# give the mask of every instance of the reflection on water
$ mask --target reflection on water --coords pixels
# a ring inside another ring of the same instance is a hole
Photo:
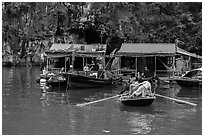
[[[54,93],[50,92],[42,92],[41,95],[40,99],[41,99],[42,104],[46,104],[49,105],[51,103],[57,104],[61,104],[64,105],[69,103],[69,95],[66,93],[60,93],[52,92]]]
[[[153,122],[154,115],[149,115],[133,114],[135,115],[131,115],[128,119],[128,123],[131,125],[130,130],[133,134],[148,134],[151,130],[152,126],[151,125],[152,120]]]
[[[58,87],[46,88],[42,88],[42,92],[46,92],[47,94],[60,97],[61,96],[67,97],[65,98],[69,103],[74,105],[75,104],[88,102],[112,96],[114,93],[117,94],[121,88],[119,88],[116,86],[112,87],[92,88],[79,89],[75,88],[73,90],[73,88],[66,90],[66,88],[62,89],[64,88],[59,89]]]
[[[194,135],[202,134],[202,89],[181,89],[178,85],[174,84],[167,88],[157,88],[156,93],[175,98],[192,102],[198,104],[198,106],[194,107],[184,104],[180,104],[171,100],[157,97],[151,106],[145,107],[133,107],[125,106],[116,99],[109,100],[83,107],[77,107],[76,104],[88,102],[116,95],[123,88],[119,86],[104,88],[82,89],[71,89],[67,90],[58,87],[54,88],[47,88],[41,89],[40,85],[35,82],[40,73],[40,68],[3,68],[2,79],[2,134],[17,134],[40,135],[85,135],[89,134],[96,135],[121,135],[138,134],[163,135],[161,134],[170,135]]]
[[[143,114],[153,114],[151,115],[155,114],[155,106],[153,105],[148,106],[144,107],[139,107],[129,106],[121,105],[120,108],[121,111],[133,112]]]
[[[177,97],[181,97],[188,98],[198,99],[202,97],[202,90],[200,90],[197,88],[182,88],[179,90],[179,94],[178,92]]]
[[[130,126],[130,131],[134,134],[148,134],[151,130],[152,128],[151,123],[153,120],[155,116],[155,110],[154,105],[149,106],[145,107],[137,107],[121,105],[120,108],[120,110],[126,112],[130,113],[129,117],[128,118],[127,122]]]

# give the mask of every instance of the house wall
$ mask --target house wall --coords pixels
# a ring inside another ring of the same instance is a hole
[[[122,71],[123,74],[127,73],[124,71],[128,71],[129,74],[134,71],[135,72],[140,72],[141,74],[144,73],[144,67],[147,67],[152,75],[153,76],[155,72],[155,68],[158,75],[173,75],[173,73],[169,71],[172,67],[173,69],[173,56],[156,56],[156,60],[155,61],[155,56],[139,57],[121,56],[120,59],[120,67]]]

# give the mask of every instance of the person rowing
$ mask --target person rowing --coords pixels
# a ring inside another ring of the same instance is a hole
[[[149,96],[154,96],[155,92],[154,94],[154,90],[152,90],[152,86],[153,82],[152,79],[148,79],[150,80],[144,81],[140,83],[135,84],[131,91],[132,93],[130,96],[130,98],[132,98],[136,96],[136,97],[140,96],[144,97]]]

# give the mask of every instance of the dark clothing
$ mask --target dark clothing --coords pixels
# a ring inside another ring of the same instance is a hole
[[[144,77],[146,78],[151,77],[151,74],[149,70],[145,70],[144,73]]]
[[[94,71],[98,71],[99,70],[99,66],[96,64],[94,64],[92,70]]]
[[[46,62],[44,61],[42,61],[40,65],[41,65],[41,72],[46,66]]]

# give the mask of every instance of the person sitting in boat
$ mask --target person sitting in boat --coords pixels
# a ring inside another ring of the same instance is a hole
[[[73,65],[70,65],[70,70],[69,71],[70,73],[74,72]]]
[[[135,85],[136,84],[138,83],[138,79],[134,72],[133,73],[132,71],[131,76],[127,84],[129,84],[129,87],[128,86],[127,89],[129,88],[129,94],[131,95],[132,91],[132,89]]]
[[[137,87],[138,89],[139,81],[137,77],[136,76],[134,80],[133,78],[132,81],[129,86],[129,94],[130,96],[133,92],[134,91],[135,91]]]
[[[132,88],[133,92],[130,96],[130,98],[133,98],[135,95],[136,97],[141,95],[143,97],[150,96],[154,96],[154,93],[152,93],[152,87],[151,86],[153,83],[151,79],[147,80],[149,81],[144,81],[138,84],[137,84]]]
[[[63,66],[60,71],[60,73],[64,73],[65,72],[65,68]]]
[[[49,72],[44,66],[43,72],[42,70],[43,74],[43,75],[47,75]]]
[[[151,77],[151,75],[149,70],[145,65],[144,69],[144,73],[141,75],[145,78],[147,78]]]
[[[132,72],[129,80],[128,83],[130,83],[130,84],[135,81],[137,76],[136,76],[134,72]]]
[[[85,76],[87,76],[89,71],[91,70],[89,69],[88,65],[85,65],[84,68]]]
[[[99,64],[98,66],[97,62],[92,61],[91,67],[90,70],[97,71],[99,70]]]

